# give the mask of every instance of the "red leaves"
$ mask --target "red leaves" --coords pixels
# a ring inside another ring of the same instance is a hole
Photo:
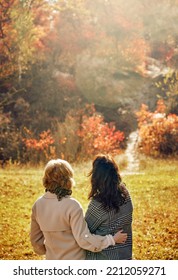
[[[93,116],[83,116],[83,120],[81,125],[81,129],[78,131],[78,135],[81,137],[82,141],[82,146],[83,154],[87,155],[88,156],[93,155],[100,152],[107,153],[112,153],[114,154],[119,153],[120,149],[120,144],[124,139],[124,133],[120,131],[116,131],[115,125],[112,123],[108,123],[104,122],[104,120],[103,116],[95,114],[91,115]]]
[[[30,162],[37,163],[42,162],[48,160],[52,157],[52,158],[56,157],[56,149],[54,145],[54,140],[51,134],[51,132],[50,130],[44,131],[39,134],[39,138],[33,138],[32,136],[32,132],[26,128],[25,127],[24,131],[27,135],[27,138],[24,138],[23,141],[27,149],[27,154],[29,158]]]
[[[39,139],[31,138],[27,139],[23,139],[25,144],[28,149],[36,150],[38,151],[42,151],[46,149],[48,149],[49,146],[54,143],[54,139],[52,138],[50,130],[46,130],[48,131],[43,131],[41,134],[40,132]]]

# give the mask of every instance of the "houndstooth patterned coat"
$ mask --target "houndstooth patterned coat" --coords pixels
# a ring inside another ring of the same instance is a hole
[[[128,234],[127,241],[123,244],[116,244],[115,246],[111,246],[107,248],[100,252],[94,253],[96,252],[91,252],[87,251],[86,259],[91,260],[105,260],[103,259],[112,260],[125,260],[132,259],[132,217],[133,207],[132,202],[130,196],[128,196],[125,203],[121,206],[119,212],[112,209],[111,210],[107,209],[107,211],[102,205],[102,204],[94,199],[92,199],[90,203],[87,211],[85,217],[87,223],[91,233],[99,235],[105,235],[110,234],[114,235],[117,231],[121,229]]]

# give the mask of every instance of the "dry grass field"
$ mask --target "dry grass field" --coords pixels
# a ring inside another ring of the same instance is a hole
[[[140,162],[140,168],[138,173],[123,173],[123,180],[126,184],[130,192],[133,202],[134,207],[133,232],[133,255],[134,259],[143,260],[173,260],[178,259],[178,172],[178,163],[175,159],[161,160],[145,159]],[[10,166],[0,170],[0,215],[1,219],[0,226],[0,260],[29,260],[42,259],[33,252],[29,239],[29,233],[31,209],[33,203],[43,192],[42,180],[43,168],[39,167],[38,168],[13,166]],[[81,202],[85,212],[88,202],[87,198],[89,187],[89,181],[86,175],[91,166],[91,162],[74,165],[76,185],[73,191],[73,196]]]

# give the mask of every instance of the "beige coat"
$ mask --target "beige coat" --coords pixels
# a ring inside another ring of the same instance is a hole
[[[58,200],[56,195],[49,192],[46,192],[43,196],[36,201],[32,208],[31,223],[30,239],[35,252],[40,255],[46,254],[46,259],[51,260],[74,260],[85,259],[85,250],[96,252],[100,251],[110,245],[114,245],[115,243],[112,236],[99,236],[91,234],[85,221],[82,207],[78,201],[68,196],[59,201]]]

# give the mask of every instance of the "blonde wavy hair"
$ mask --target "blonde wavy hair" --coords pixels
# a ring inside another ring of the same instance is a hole
[[[48,191],[57,195],[58,199],[59,200],[63,197],[72,193],[72,188],[75,184],[73,177],[74,172],[71,166],[67,161],[60,159],[54,159],[49,161],[45,167],[44,171],[43,182],[43,186],[45,187],[46,191]]]

